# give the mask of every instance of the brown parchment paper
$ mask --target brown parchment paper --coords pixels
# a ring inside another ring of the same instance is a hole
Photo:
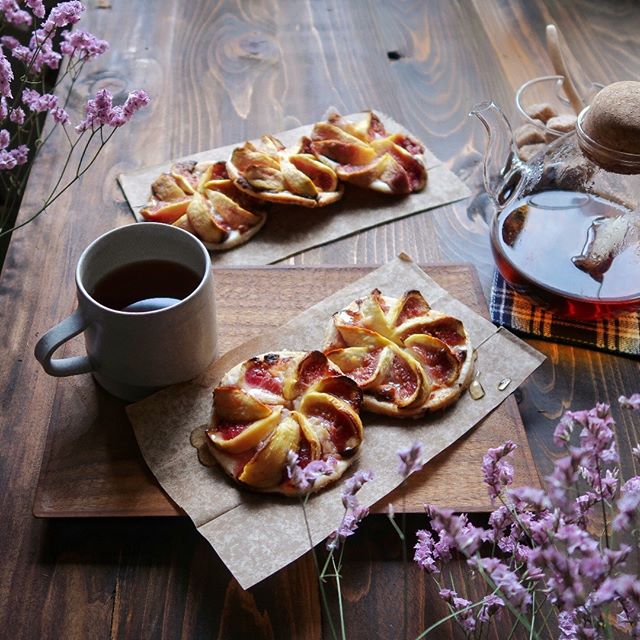
[[[269,264],[286,258],[304,250],[321,245],[361,230],[468,197],[470,192],[466,185],[427,149],[423,157],[428,170],[428,183],[423,191],[403,197],[393,196],[369,191],[346,184],[344,196],[338,203],[313,210],[297,206],[283,206],[271,208],[264,227],[245,244],[225,252],[212,252],[212,260],[216,266]],[[172,161],[119,176],[118,180],[137,221],[144,221],[139,213],[148,201],[151,183],[163,172],[169,171]],[[183,157],[178,160],[215,161],[227,161],[237,143]],[[309,135],[313,125],[306,125],[275,134],[286,146],[295,144],[303,135]],[[385,114],[376,111],[389,132],[410,132]],[[349,119],[356,120],[364,113],[348,115]]]
[[[279,328],[252,339],[222,356],[196,381],[172,387],[127,408],[143,457],[165,491],[189,515],[200,532],[214,548],[244,589],[248,588],[285,566],[309,550],[310,546],[300,503],[295,499],[253,493],[239,488],[217,467],[206,467],[198,461],[196,450],[190,445],[190,435],[196,426],[209,424],[212,407],[212,389],[228,369],[245,359],[261,353],[283,349],[309,350],[321,347],[330,315],[377,286],[385,295],[398,296],[408,289],[419,289],[434,308],[462,319],[477,353],[476,371],[487,395],[475,402],[466,391],[452,408],[417,420],[400,420],[364,413],[365,437],[358,460],[345,477],[357,469],[371,469],[375,480],[366,485],[359,495],[361,502],[369,507],[393,490],[402,481],[397,472],[396,451],[418,440],[424,445],[425,459],[430,460],[470,429],[499,404],[541,364],[545,357],[507,331],[499,329],[451,296],[406,257],[396,259],[328,297]],[[313,543],[317,544],[339,525],[343,512],[340,496],[343,481],[312,497],[306,505]],[[497,384],[506,376],[512,381],[507,390],[498,391]]]

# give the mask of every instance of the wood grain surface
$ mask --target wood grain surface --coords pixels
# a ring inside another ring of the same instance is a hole
[[[79,376],[66,385],[59,385],[56,394],[57,411],[52,415],[33,510],[37,517],[86,517],[172,516],[184,514],[153,479],[141,456],[124,410],[124,403],[103,392],[89,376]],[[370,271],[367,267],[269,267],[259,268],[215,269],[217,331],[221,354],[228,351],[260,333],[277,327],[337,290]],[[377,511],[384,511],[391,501],[398,511],[423,513],[425,503],[462,511],[490,511],[492,505],[482,480],[481,463],[484,453],[494,443],[512,439],[520,449],[514,463],[519,485],[539,486],[539,481],[515,401],[511,396],[475,428],[382,501]],[[452,295],[484,317],[489,316],[475,269],[467,264],[426,267],[427,273]]]
[[[98,235],[132,220],[114,177],[170,158],[311,122],[332,105],[348,113],[374,104],[419,135],[434,153],[469,183],[476,195],[464,202],[385,225],[299,255],[289,262],[300,265],[381,263],[404,250],[421,263],[472,262],[487,294],[493,269],[486,225],[491,211],[481,193],[479,163],[484,143],[482,131],[467,115],[473,104],[492,97],[514,117],[513,93],[523,81],[551,71],[544,53],[544,24],[554,21],[563,31],[570,47],[596,80],[640,79],[640,5],[634,0],[503,0],[411,1],[267,0],[250,3],[241,1],[113,0],[105,10],[90,2],[81,26],[110,41],[111,51],[88,67],[75,88],[69,107],[74,121],[80,120],[83,101],[102,87],[112,90],[120,102],[128,89],[143,87],[152,94],[152,106],[116,137],[84,180],[32,225],[15,234],[0,279],[0,466],[3,562],[0,566],[0,629],[10,638],[331,638],[326,616],[322,617],[313,564],[309,556],[250,591],[243,593],[185,519],[34,520],[31,511],[50,420],[61,412],[59,388],[70,389],[74,381],[49,378],[31,355],[38,336],[74,309],[73,272],[82,249]],[[432,580],[402,558],[402,550],[385,517],[371,517],[349,542],[343,579],[347,638],[413,638],[446,612]],[[517,399],[539,473],[549,473],[555,454],[551,432],[565,408],[586,408],[640,390],[639,361],[531,339],[549,358],[519,390]],[[64,161],[64,148],[52,138],[33,171],[19,219],[25,220],[43,198]],[[640,416],[614,407],[623,478],[639,472],[630,452],[640,430]],[[478,588],[463,561],[451,568],[457,588],[471,599]],[[509,638],[510,625],[500,619],[486,629],[486,638]],[[436,630],[430,638],[464,637],[451,621]],[[407,518],[409,553],[415,529],[426,524],[420,515]],[[82,351],[77,341],[66,348],[68,354]]]

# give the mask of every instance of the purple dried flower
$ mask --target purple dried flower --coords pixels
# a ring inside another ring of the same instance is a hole
[[[25,0],[25,4],[32,10],[35,16],[41,19],[44,18],[45,13],[45,9],[44,5],[43,0]]]
[[[432,534],[425,530],[420,530],[416,533],[418,541],[414,547],[415,551],[414,556],[414,560],[420,568],[431,574],[438,573],[441,571],[436,562],[438,559],[438,555],[434,547],[434,540]]]
[[[618,512],[613,522],[613,530],[620,531],[628,530],[637,516],[640,509],[640,476],[636,476],[629,479],[620,489],[621,495],[617,502],[617,508]]]
[[[573,430],[578,421],[576,415],[572,412],[566,411],[554,431],[553,439],[555,444],[560,447],[569,444]]]
[[[26,164],[28,158],[29,148],[25,145],[20,145],[9,152],[15,160],[16,165],[21,165]]]
[[[492,500],[499,496],[503,489],[513,481],[513,467],[504,458],[516,449],[516,445],[513,441],[509,440],[499,447],[489,449],[483,459],[482,465],[483,479],[488,488],[489,495]]]
[[[58,104],[58,98],[52,94],[44,94],[40,95],[37,91],[27,88],[22,92],[22,102],[33,112],[39,112],[48,111],[56,108]]]
[[[597,472],[598,461],[611,462],[617,462],[618,459],[612,426],[614,422],[610,412],[610,407],[606,404],[599,404],[587,413],[587,418],[580,435],[580,444],[584,451],[584,456],[582,464],[592,471]]]
[[[69,123],[70,119],[68,113],[61,107],[57,107],[51,110],[51,114],[55,122],[64,125]]]
[[[640,393],[634,393],[629,399],[623,395],[619,397],[618,401],[623,408],[628,408],[636,410],[640,410]]]
[[[137,111],[147,105],[150,101],[146,92],[139,90],[130,93],[123,106],[112,106],[113,97],[108,90],[104,89],[97,93],[95,99],[88,99],[86,106],[86,118],[75,128],[79,132],[104,125],[109,125],[115,128],[126,124]]]
[[[107,90],[103,89],[97,93],[95,98],[88,100],[85,107],[86,113],[86,118],[80,124],[75,127],[78,132],[81,132],[91,128],[98,127],[108,123],[112,108],[113,95]]]
[[[16,160],[12,153],[7,151],[8,150],[4,149],[0,151],[0,170],[10,170],[14,168],[17,164]]]
[[[320,460],[316,460],[309,463],[302,469],[298,464],[299,456],[291,450],[287,453],[286,466],[287,474],[293,486],[301,492],[305,492],[312,488],[316,481],[323,475],[330,475],[335,470],[336,461],[333,457],[329,457],[326,461]]]
[[[76,56],[88,59],[97,57],[108,50],[109,46],[107,41],[99,39],[94,35],[89,32],[81,30],[75,30],[73,31],[64,31],[61,33],[63,40],[60,45],[60,49],[63,54],[70,56],[76,55]]]
[[[373,479],[373,473],[370,471],[357,471],[345,483],[341,495],[343,504],[346,510],[357,504],[357,500],[356,495],[365,484]]]
[[[494,594],[491,594],[484,597],[477,616],[480,622],[487,622],[505,606],[503,599]]]
[[[447,509],[440,509],[432,505],[427,505],[426,510],[428,515],[431,519],[432,528],[439,533],[442,547],[446,547],[447,551],[450,549],[456,550],[467,556],[474,554],[485,540],[488,539],[488,533],[483,529],[475,527],[469,523],[466,515],[454,515],[452,511]]]
[[[345,508],[345,513],[338,529],[331,533],[327,542],[327,549],[332,550],[337,549],[346,538],[354,533],[360,521],[369,514],[368,508],[361,506],[356,496],[364,484],[372,480],[373,476],[372,471],[357,471],[353,476],[346,481],[341,494],[343,504]]]
[[[569,491],[574,488],[578,478],[578,471],[582,458],[582,450],[572,448],[569,451],[569,455],[556,460],[553,473],[545,478],[546,484],[547,494],[553,506],[560,509],[566,514],[575,514],[576,508],[575,502],[569,496]]]
[[[526,589],[520,582],[516,574],[512,571],[506,565],[496,558],[473,558],[468,560],[468,564],[482,569],[487,572],[495,585],[500,591],[503,596],[516,608],[521,611],[525,612],[531,603],[531,596]]]
[[[416,441],[409,447],[405,449],[400,449],[396,452],[399,459],[398,473],[405,478],[414,472],[421,470],[425,463],[422,461],[423,451],[423,445],[419,442]]]
[[[560,633],[559,640],[575,640],[578,636],[578,627],[576,623],[576,616],[575,611],[568,612],[566,611],[561,611],[558,616],[558,626]]]
[[[472,602],[458,596],[456,592],[450,589],[441,589],[438,594],[444,601],[448,603],[450,607],[453,611],[457,612],[456,619],[467,633],[470,633],[474,631],[476,627],[476,622],[472,609],[468,608],[472,605]]]
[[[617,618],[620,623],[629,630],[634,638],[640,637],[640,578],[629,574],[622,574],[615,577],[607,577],[591,598],[593,605],[600,606],[609,602],[616,601],[622,609]]]
[[[27,25],[30,26],[32,22],[32,18],[29,13],[19,8],[18,2],[15,0],[0,0],[0,13],[2,13],[6,22],[15,26]]]
[[[19,39],[9,35],[5,35],[0,37],[0,42],[7,50],[11,51],[20,45]]]
[[[57,28],[61,28],[78,22],[81,18],[81,16],[85,9],[81,2],[75,0],[71,0],[66,2],[62,2],[53,7],[42,28],[47,33],[51,33]]]
[[[11,121],[17,124],[23,124],[25,119],[25,115],[24,111],[21,107],[17,107],[12,109],[9,117]]]
[[[512,500],[517,510],[532,509],[536,511],[546,511],[552,507],[551,502],[545,492],[541,489],[530,487],[517,487],[508,491],[508,495]]]
[[[14,77],[13,71],[9,61],[2,50],[0,50],[0,95],[6,97],[12,97],[10,85]]]
[[[5,129],[1,129],[3,130],[0,130],[0,149],[6,149],[8,146],[10,142],[10,136],[9,132]]]

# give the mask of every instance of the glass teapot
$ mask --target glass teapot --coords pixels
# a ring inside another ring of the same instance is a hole
[[[606,318],[640,307],[640,149],[629,152],[625,139],[613,149],[609,144],[621,132],[590,129],[588,123],[594,121],[599,97],[607,91],[608,86],[578,116],[575,129],[546,144],[527,161],[521,160],[511,127],[500,108],[492,102],[481,103],[471,113],[479,118],[489,135],[484,160],[484,187],[497,208],[490,230],[492,251],[501,274],[515,289],[528,295],[560,316],[583,320]],[[634,86],[635,97],[640,98],[640,83],[626,83]],[[640,103],[633,107],[640,114]]]

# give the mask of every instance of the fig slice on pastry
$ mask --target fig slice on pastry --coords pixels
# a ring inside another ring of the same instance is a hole
[[[364,409],[389,415],[418,417],[429,411],[440,409],[455,401],[471,381],[473,372],[473,348],[463,323],[458,319],[432,309],[419,291],[408,291],[399,298],[385,296],[377,288],[367,296],[358,299],[333,315],[325,342],[325,354],[347,376],[353,379],[363,392]]]
[[[363,394],[355,382],[345,375],[320,352],[291,352],[283,351],[257,356],[237,365],[225,374],[213,393],[213,418],[207,433],[209,448],[224,470],[237,482],[258,491],[266,491],[294,495],[317,490],[340,477],[351,462],[363,439],[363,429],[359,414]],[[330,472],[305,491],[294,485],[287,476],[287,462],[290,452],[296,454],[297,464],[302,468],[314,461],[331,462]]]
[[[405,195],[422,190],[427,184],[427,171],[422,158],[424,147],[421,143],[407,135],[398,132],[388,135],[379,118],[372,112],[368,112],[360,122],[351,122],[336,113],[330,115],[327,122],[320,122],[315,125],[310,136],[310,141],[304,145],[323,162],[335,169],[340,180],[373,190],[396,195]]]

